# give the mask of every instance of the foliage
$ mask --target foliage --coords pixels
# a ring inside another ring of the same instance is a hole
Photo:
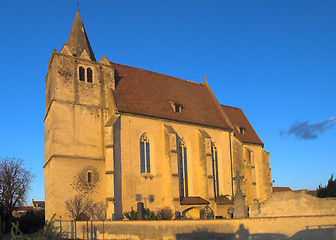
[[[333,174],[332,174],[330,179],[328,180],[328,184],[325,186],[324,187],[320,184],[317,189],[317,196],[321,198],[332,197],[336,197],[336,179],[333,179]]]
[[[132,207],[131,210],[132,211],[124,212],[123,216],[124,214],[125,218],[129,219],[130,220],[137,220],[137,211],[135,211]]]
[[[84,168],[83,168],[75,178],[73,183],[72,185],[75,190],[83,194],[85,194],[92,193],[98,184],[100,180],[99,170],[96,168],[89,166]],[[89,183],[88,179],[88,175],[89,171],[91,174],[91,180]]]
[[[144,209],[145,213],[145,220],[161,220],[161,216],[160,215],[156,215],[154,211],[152,211],[148,208],[146,208]]]
[[[44,210],[37,211],[31,210],[24,215],[17,219],[18,224],[19,222],[20,230],[24,233],[30,233],[35,230],[36,231],[44,227],[45,223],[45,214]]]
[[[102,201],[100,202],[94,203],[93,208],[93,215],[95,220],[103,221],[106,220],[106,217],[107,203]]]
[[[82,221],[89,220],[93,210],[93,203],[91,199],[87,198],[86,198],[82,195],[74,195],[76,196],[69,198],[65,203],[66,205],[66,209],[70,217],[74,219],[75,220]]]
[[[166,208],[162,209],[162,210],[158,212],[158,216],[162,217],[161,218],[161,220],[171,220],[173,218],[173,214],[171,209],[169,208]]]
[[[6,231],[9,231],[10,229],[12,217],[12,212],[15,206],[19,205],[25,202],[26,195],[30,189],[31,182],[35,176],[32,173],[30,169],[24,168],[24,163],[22,159],[12,158],[6,157],[0,161],[0,204],[3,209],[3,216],[6,223]]]
[[[156,215],[154,211],[152,211],[148,208],[146,208],[144,209],[145,215],[145,220],[162,220],[162,216],[160,214]],[[135,211],[132,207],[131,210],[132,211],[124,212],[124,215],[127,219],[132,220],[137,220],[137,211]]]
[[[58,240],[63,239],[62,237],[62,233],[59,232],[59,227],[55,227],[54,224],[54,219],[55,215],[49,220],[51,221],[46,221],[44,228],[40,231],[29,236],[24,236],[20,230],[19,227],[19,223],[14,224],[13,222],[11,231],[12,239],[16,240]]]

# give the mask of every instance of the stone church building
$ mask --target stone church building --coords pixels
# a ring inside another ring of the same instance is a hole
[[[188,217],[196,216],[205,206],[209,206],[216,216],[228,217],[227,210],[232,204],[238,181],[245,198],[246,206],[267,199],[271,193],[271,174],[269,153],[264,150],[264,146],[241,109],[220,104],[204,78],[204,83],[197,83],[154,72],[109,61],[105,55],[97,62],[86,33],[79,12],[77,12],[67,41],[60,51],[53,50],[49,63],[46,78],[45,149],[45,203],[47,220],[55,213],[58,219],[69,219],[65,206],[65,201],[80,194],[97,202],[107,203],[107,219],[122,219],[124,212],[136,207],[139,201],[143,202],[146,208],[155,211],[170,209],[173,213],[178,212]],[[244,179],[235,181],[237,174]]]

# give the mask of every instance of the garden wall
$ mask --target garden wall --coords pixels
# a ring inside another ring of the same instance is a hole
[[[331,216],[313,216],[291,217],[280,217],[260,218],[238,219],[204,220],[183,220],[161,221],[103,221],[74,222],[69,221],[65,222],[56,222],[55,224],[61,227],[63,231],[68,233],[70,237],[84,239],[172,239],[176,240],[189,239],[269,239],[326,239],[335,239],[336,233],[336,215]]]

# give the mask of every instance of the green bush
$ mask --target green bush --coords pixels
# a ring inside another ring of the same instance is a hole
[[[137,220],[137,212],[133,210],[135,209],[131,208],[131,210],[132,211],[124,212],[123,216],[124,214],[125,218],[126,218],[130,220]]]
[[[149,208],[145,208],[144,210],[145,214],[145,220],[161,220],[162,218],[162,216],[158,215],[157,216],[153,210],[152,212]],[[130,220],[137,220],[137,211],[136,211],[132,208],[131,207],[131,211],[125,212],[124,213],[125,218],[129,219]]]

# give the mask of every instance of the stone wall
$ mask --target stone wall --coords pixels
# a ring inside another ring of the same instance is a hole
[[[69,236],[84,239],[92,238],[101,239],[172,239],[176,240],[183,239],[263,239],[267,240],[284,239],[322,239],[326,240],[334,238],[336,231],[336,216],[316,216],[312,217],[285,217],[245,219],[219,220],[203,220],[183,221],[179,220],[175,221],[115,221],[95,222],[56,222],[57,226],[62,226],[63,232],[69,232]],[[71,235],[71,228],[73,230]]]
[[[249,217],[267,217],[296,216],[329,215],[336,215],[336,198],[318,198],[307,194],[303,192],[295,192],[290,191],[286,192],[274,192],[269,199],[257,204],[253,204],[249,206]]]

